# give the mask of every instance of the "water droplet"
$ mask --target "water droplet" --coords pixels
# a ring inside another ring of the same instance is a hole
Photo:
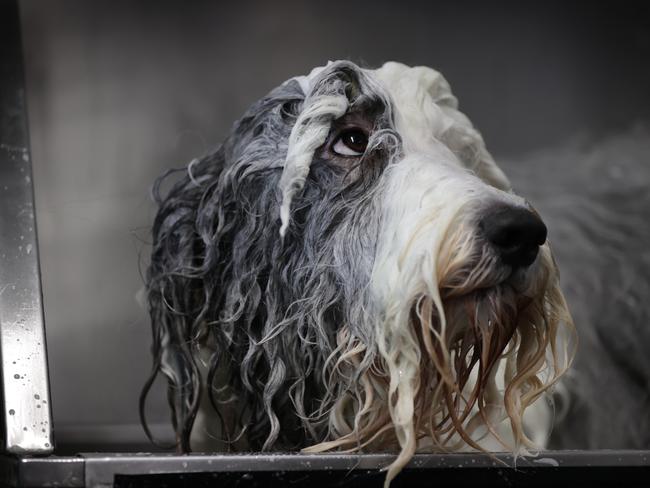
[[[40,395],[36,394],[35,393],[34,398],[38,400],[39,398],[40,400]]]
[[[42,405],[38,404],[37,403],[36,408],[41,408],[41,406]]]
[[[10,409],[8,413],[10,414],[8,415],[13,415],[15,414],[15,410],[14,409]]]
[[[20,375],[18,374],[14,374],[14,378],[16,379],[20,379]]]
[[[45,447],[48,447],[49,449],[50,445],[49,443],[45,443]]]
[[[23,427],[23,431],[27,431],[28,430],[27,427]]]

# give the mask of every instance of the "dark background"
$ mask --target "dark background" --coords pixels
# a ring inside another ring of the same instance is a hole
[[[519,186],[551,195],[556,187],[554,173],[532,182],[545,172],[531,165],[553,160],[554,148],[578,147],[597,153],[602,144],[631,136],[636,172],[623,174],[630,179],[647,176],[647,126],[650,119],[650,9],[647,2],[405,2],[366,1],[205,2],[57,1],[22,0],[21,4],[31,136],[55,425],[59,448],[98,442],[135,445],[145,441],[137,420],[137,396],[149,368],[149,324],[137,297],[142,285],[138,262],[146,263],[147,229],[155,210],[149,199],[150,183],[167,168],[184,165],[220,142],[233,122],[252,102],[283,81],[332,60],[347,58],[373,68],[388,60],[437,68],[448,78],[464,112],[474,121],[498,162],[516,171]],[[163,435],[169,432],[163,395],[153,394],[149,413]],[[581,164],[570,157],[549,165],[549,172],[564,173],[568,165]],[[579,173],[585,186],[601,177],[587,168]]]

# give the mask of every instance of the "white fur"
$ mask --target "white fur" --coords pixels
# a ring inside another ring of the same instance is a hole
[[[525,208],[527,202],[510,192],[510,183],[489,154],[480,135],[465,116],[457,110],[457,101],[443,75],[431,69],[422,67],[411,68],[397,63],[387,63],[373,74],[389,94],[394,104],[396,130],[402,138],[404,157],[386,170],[386,187],[382,191],[387,197],[382,210],[383,224],[370,286],[377,302],[386,312],[382,322],[377,324],[379,350],[391,370],[389,396],[396,395],[397,402],[388,404],[402,450],[391,470],[407,461],[418,447],[413,421],[414,408],[413,401],[419,373],[422,351],[409,321],[410,303],[418,296],[431,296],[441,318],[440,330],[431,332],[441,335],[443,343],[446,332],[446,315],[439,292],[438,260],[442,254],[441,248],[455,226],[463,226],[468,236],[476,232],[476,204],[504,203]],[[546,403],[537,402],[539,406],[527,415],[527,423],[536,425],[534,440],[544,441],[550,429],[550,417]],[[505,422],[495,422],[503,440],[512,439]],[[496,449],[504,447],[489,435],[484,443],[485,447]],[[492,414],[499,420],[505,418],[504,408],[496,408]],[[503,364],[496,374],[495,382],[503,386]],[[473,437],[485,437],[485,429],[478,429]],[[387,481],[395,474],[390,472]]]
[[[387,62],[380,68],[374,71],[374,75],[390,94],[395,103],[396,123],[404,141],[406,151],[427,151],[436,139],[454,152],[461,163],[491,185],[504,190],[510,190],[510,184],[506,176],[498,167],[486,149],[483,139],[467,117],[458,110],[458,102],[445,78],[439,72],[427,67],[411,67],[395,62]]]
[[[302,189],[308,174],[315,150],[323,144],[329,133],[331,121],[344,115],[348,107],[348,101],[344,94],[316,94],[305,99],[304,107],[293,128],[290,136],[287,156],[279,186],[282,191],[282,204],[280,210],[281,226],[279,235],[284,236],[289,225],[291,201],[294,195]],[[319,75],[320,71],[314,70],[308,79],[313,82],[312,77]],[[307,85],[302,81],[300,86],[306,89]]]
[[[395,128],[402,141],[402,156],[390,162],[376,191],[383,196],[380,212],[382,219],[369,288],[376,310],[381,311],[376,321],[377,347],[390,372],[388,404],[397,439],[402,449],[387,476],[387,484],[411,457],[418,447],[418,436],[414,426],[414,404],[423,353],[409,316],[414,302],[421,296],[431,297],[440,320],[439,329],[429,331],[442,344],[446,344],[448,320],[440,293],[439,259],[448,259],[450,235],[474,235],[481,210],[491,204],[505,204],[516,207],[529,207],[524,199],[512,193],[510,183],[486,149],[482,138],[465,115],[458,110],[458,103],[444,77],[433,69],[422,67],[411,68],[391,61],[375,71],[366,71],[372,80],[387,93],[392,102]],[[288,154],[280,185],[283,197],[281,211],[281,235],[285,234],[289,222],[291,198],[303,188],[314,152],[327,138],[331,121],[342,116],[348,108],[346,96],[336,94],[311,94],[324,69],[317,68],[307,77],[295,78],[307,96],[304,108],[291,134]],[[490,406],[489,416],[499,421],[506,417],[503,405],[503,389],[508,373],[505,364],[495,367],[489,386]],[[534,426],[533,439],[543,443],[550,429],[550,413],[546,403],[538,401],[535,409],[526,416],[526,424]],[[485,437],[486,429],[472,429],[474,438]],[[498,447],[488,434],[487,448]],[[501,440],[510,439],[505,428]]]

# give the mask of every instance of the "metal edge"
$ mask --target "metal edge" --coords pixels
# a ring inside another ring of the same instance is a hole
[[[0,316],[0,352],[3,402],[1,415],[4,451],[18,454],[47,454],[53,451],[51,407],[43,313],[33,190],[26,105],[25,81],[23,68],[19,8],[17,0],[1,0],[0,5]]]
[[[385,454],[364,454],[360,455],[340,454],[201,454],[185,455],[138,453],[84,453],[77,456],[51,456],[47,458],[0,456],[0,484],[30,488],[50,486],[77,488],[85,486],[100,487],[113,486],[116,475],[141,475],[234,472],[269,472],[294,471],[313,472],[324,471],[381,470],[394,460],[396,456]],[[405,468],[410,470],[439,471],[450,469],[537,469],[587,468],[650,468],[650,451],[631,451],[602,450],[598,451],[544,451],[533,457],[515,457],[506,453],[488,454],[467,453],[449,454],[417,454]]]
[[[50,487],[54,486],[64,488],[81,488],[86,486],[84,475],[84,459],[80,457],[59,457],[53,456],[45,458],[21,457],[0,455],[0,486],[31,488]]]
[[[146,453],[130,454],[83,453],[85,461],[85,479],[89,486],[104,487],[113,486],[115,475],[143,475],[183,473],[290,471],[318,471],[382,470],[396,458],[392,454],[365,454],[361,455],[339,454],[232,454],[154,455]],[[492,454],[461,453],[453,454],[416,454],[405,468],[418,470],[471,469],[534,468],[538,469],[572,467],[650,467],[650,451],[549,451],[540,453],[534,457],[515,457],[511,454],[502,453]]]

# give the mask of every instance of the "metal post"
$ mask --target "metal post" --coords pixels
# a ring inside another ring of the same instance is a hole
[[[16,0],[0,0],[0,346],[2,405],[1,413],[3,449],[9,453],[47,454],[53,451],[51,409],[43,315],[39,264],[27,119],[18,4]]]

